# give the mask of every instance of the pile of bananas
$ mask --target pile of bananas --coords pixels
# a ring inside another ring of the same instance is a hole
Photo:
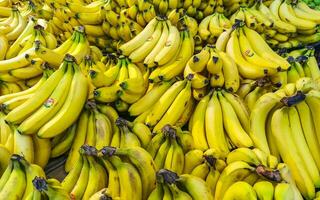
[[[244,200],[289,200],[320,199],[320,77],[318,44],[320,40],[320,13],[302,0],[185,0],[44,0],[0,0],[0,199],[31,200],[99,200],[103,199],[128,200],[160,200],[164,199],[225,200],[235,199]],[[62,160],[59,175],[53,174],[57,179],[49,178],[51,165],[56,160]]]
[[[314,198],[318,182],[317,178],[319,173],[318,169],[319,165],[318,159],[319,145],[317,138],[319,128],[318,122],[315,120],[318,114],[317,107],[319,105],[318,86],[311,78],[303,78],[294,83],[287,84],[283,89],[276,90],[276,92],[266,93],[259,98],[252,110],[250,121],[251,127],[251,136],[255,144],[266,152],[270,152],[285,162],[293,172],[293,176],[300,191],[304,197],[310,198]]]

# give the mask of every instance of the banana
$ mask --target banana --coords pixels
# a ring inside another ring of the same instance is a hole
[[[192,71],[197,72],[202,72],[205,68],[210,56],[209,48],[205,47],[197,54],[193,55],[190,59],[187,64],[190,68]]]
[[[0,71],[2,72],[14,69],[16,69],[27,66],[28,65],[31,63],[31,60],[35,53],[34,54],[34,49],[29,49],[29,50],[17,56],[10,59],[0,61]]]
[[[70,193],[71,198],[77,199],[81,199],[82,198],[85,191],[86,190],[89,177],[90,169],[88,158],[85,156],[83,156],[83,163],[80,174],[79,175],[77,179],[78,179],[75,184]]]
[[[292,170],[293,176],[297,184],[297,185],[303,196],[310,198],[314,198],[315,194],[315,189],[312,181],[306,169],[303,165],[300,165],[300,163],[303,163],[302,159],[299,155],[298,151],[295,147],[290,128],[290,125],[288,113],[288,107],[284,107],[274,112],[272,117],[271,126],[273,135],[276,139],[276,143],[279,150],[281,156],[285,163],[287,163],[291,170]],[[290,136],[284,140],[283,135],[279,133],[286,133]],[[294,156],[294,160],[292,159]]]
[[[207,40],[208,38],[211,34],[211,32],[209,30],[209,26],[212,16],[213,15],[208,15],[210,16],[207,16],[203,19],[199,25],[198,30],[199,34],[202,39],[203,40]]]
[[[142,185],[141,181],[140,176],[136,168],[131,164],[124,162],[123,162],[119,159],[114,158],[116,157],[111,157],[110,160],[117,170],[118,174],[119,174],[120,190],[120,197],[123,199],[135,199],[137,200],[142,199]]]
[[[22,135],[17,131],[19,130],[14,129],[13,132],[13,138],[14,144],[13,149],[13,153],[21,155],[23,155],[28,162],[33,163],[34,161],[34,144],[32,138],[32,136],[26,135]]]
[[[286,60],[277,54],[265,43],[263,39],[258,33],[253,30],[246,27],[243,28],[244,32],[246,35],[254,51],[259,55],[266,59],[272,60],[277,64],[283,69],[286,70],[290,65]]]
[[[164,184],[162,184],[163,192],[163,198],[161,199],[166,200],[173,200],[173,197],[168,185]]]
[[[202,98],[196,107],[194,112],[193,115],[192,129],[190,130],[194,139],[194,143],[196,148],[198,149],[205,150],[209,148],[208,139],[206,135],[206,129],[207,129],[205,124],[206,116],[206,112],[210,99],[210,94],[211,96],[210,92],[209,94]],[[208,134],[212,134],[210,131]],[[209,141],[212,142],[214,141]]]
[[[184,170],[184,166],[185,160],[184,153],[181,145],[179,144],[178,144],[177,140],[174,139],[172,142],[174,144],[171,144],[172,148],[173,148],[173,152],[171,166],[170,168],[166,168],[174,172],[176,172],[178,174],[182,174],[183,170]]]
[[[223,71],[225,88],[229,91],[235,92],[239,89],[240,85],[240,79],[237,66],[236,64],[229,55],[224,52],[220,51],[222,52],[218,52],[219,55],[223,63],[222,69]]]
[[[148,145],[152,138],[152,134],[150,130],[145,124],[137,122],[136,124],[135,122],[132,128],[132,132],[135,134],[136,134],[140,141],[142,147],[147,148]]]
[[[101,159],[100,159],[103,165],[108,172],[108,189],[110,189],[110,194],[113,196],[120,196],[120,190],[119,175],[116,168],[112,165],[112,163],[107,160],[108,159],[103,158]]]
[[[7,51],[9,48],[8,40],[5,36],[1,35],[0,38],[0,50],[1,48],[0,53],[0,60],[4,60],[4,59],[6,55]]]
[[[132,147],[128,148],[120,148],[116,149],[115,154],[117,155],[126,156],[130,161],[137,169],[139,172],[141,178],[141,182],[143,186],[142,192],[142,196],[146,198],[156,186],[156,178],[155,173],[156,169],[154,161],[153,161],[151,156],[143,149],[139,147]]]
[[[255,191],[252,186],[245,182],[241,181],[240,181],[231,185],[225,193],[224,197],[223,195],[223,200],[230,200],[236,198],[240,200],[245,200],[243,199],[249,200],[253,200],[257,199],[257,195],[256,195]]]
[[[306,101],[307,102],[301,102],[295,106],[299,114],[300,119],[302,128],[304,133],[304,136],[309,148],[313,158],[316,163],[317,167],[319,168],[320,161],[318,157],[319,153],[320,153],[318,149],[319,148],[319,144],[316,140],[318,133],[316,128],[314,128],[318,125],[310,118],[316,116],[314,111],[316,111],[312,109],[316,109],[315,104],[311,104],[315,101],[312,101],[312,97],[307,96]]]
[[[76,124],[74,124],[66,130],[64,134],[59,135],[61,138],[60,142],[52,147],[51,153],[51,157],[54,158],[59,156],[65,153],[71,148],[73,140],[74,140],[76,132]]]
[[[55,66],[53,67],[58,67],[63,62],[64,58],[65,57],[61,54],[57,53],[54,51],[45,47],[45,46],[40,43],[40,41],[35,41],[34,44],[35,53],[38,57],[47,62],[51,65]]]
[[[201,164],[204,160],[203,156],[203,152],[202,151],[198,149],[193,149],[195,150],[191,150],[185,154],[185,163],[183,173],[186,174],[190,174],[195,167]]]
[[[183,72],[184,68],[185,65],[192,55],[194,50],[194,41],[189,32],[185,31],[180,34],[185,36],[181,42],[181,46],[180,51],[176,51],[178,52],[177,56],[172,62],[171,64],[171,60],[168,64],[159,68],[160,70],[158,77],[161,80],[169,81],[170,80],[178,75],[182,72]]]
[[[175,26],[171,25],[171,21],[167,21],[167,23],[169,27],[169,32],[165,45],[162,49],[156,56],[154,59],[154,63],[157,65],[163,65],[167,63],[172,59],[179,47],[181,41],[179,32],[177,28]]]
[[[206,164],[205,162],[195,167],[190,174],[194,176],[196,176],[204,180],[205,180],[210,170],[210,169],[207,163]]]
[[[300,124],[300,120],[298,112],[294,107],[290,107],[288,112],[292,136],[299,153],[300,153],[300,156],[304,162],[304,165],[308,172],[315,186],[318,187],[319,183],[319,173],[317,169],[317,166],[307,145],[307,143],[303,136],[304,135],[302,125]]]
[[[101,113],[95,110],[95,127],[96,131],[95,140],[95,146],[97,149],[101,149],[103,146],[112,144],[111,143],[112,131],[112,126],[111,122],[108,117]]]
[[[222,172],[217,183],[215,193],[215,199],[223,199],[223,197],[229,187],[235,182],[240,181],[249,175],[254,169],[253,167],[252,167],[248,164],[242,161],[235,161],[237,162],[230,163]]]
[[[230,152],[227,157],[227,163],[229,164],[233,162],[240,161],[246,162],[247,163],[253,166],[257,166],[261,164],[261,163],[257,156],[251,149],[245,148],[239,148]]]
[[[83,12],[77,13],[75,14],[75,18],[80,22],[78,23],[89,25],[96,25],[101,24],[105,15],[106,11],[103,9],[99,9],[98,11],[94,12]]]
[[[0,183],[0,191],[2,191],[2,190],[5,186],[5,185],[10,177],[11,174],[13,170],[13,162],[9,156],[8,164],[5,169],[2,175],[1,174]]]
[[[219,100],[217,96],[217,92],[214,92],[211,97],[211,98],[208,103],[205,113],[205,127],[206,139],[210,148],[214,148],[223,152],[228,153],[229,151],[223,127],[223,122],[221,106]]]
[[[246,78],[257,79],[255,78],[263,77],[267,74],[271,74],[276,73],[271,70],[261,68],[246,61],[242,55],[241,53],[239,41],[237,34],[237,31],[231,32],[231,36],[228,42],[226,47],[226,51],[229,56],[234,59],[238,66],[239,71],[242,76]]]
[[[163,22],[163,26],[161,35],[158,41],[154,47],[149,54],[145,57],[144,62],[144,64],[148,66],[149,67],[154,67],[155,65],[154,60],[155,58],[159,53],[165,46],[169,35],[169,26],[167,22]]]
[[[153,127],[154,126],[160,121],[162,117],[167,111],[175,99],[185,86],[186,85],[186,81],[179,81],[175,83],[164,93],[154,105],[149,114],[146,118],[145,122],[149,127]]]
[[[168,124],[173,125],[176,123],[183,112],[186,106],[188,101],[191,97],[191,81],[187,81],[187,83],[184,89],[178,94],[176,98],[161,119],[153,129],[154,131],[159,130],[165,125]]]
[[[34,134],[32,140],[33,138],[34,150],[34,163],[42,167],[45,167],[47,164],[49,160],[51,151],[51,145],[50,140],[46,139],[41,139],[39,138],[35,135]]]
[[[240,30],[239,33],[239,39],[240,47],[243,57],[249,62],[255,65],[267,68],[271,67],[272,68],[279,69],[280,67],[278,64],[271,61],[265,59],[259,55],[255,52],[250,44],[249,40],[247,38],[244,34],[243,30]]]
[[[1,199],[21,199],[25,190],[26,184],[26,176],[20,163],[18,159],[20,158],[12,157],[11,159],[13,163],[12,171],[5,184],[3,188],[1,189],[0,194]]]
[[[292,188],[290,184],[286,183],[280,183],[276,185],[274,191],[275,189],[274,194],[274,199],[294,199],[295,197],[294,198],[294,193]]]
[[[121,45],[120,49],[123,54],[127,56],[131,54],[134,50],[143,45],[146,40],[152,35],[155,29],[157,24],[158,24],[158,20],[155,18],[149,22],[147,26],[143,29],[143,31],[138,34],[138,35],[128,42],[122,45]]]
[[[227,30],[220,34],[221,35],[217,38],[216,45],[216,49],[220,51],[225,51],[226,49],[227,44],[230,38],[231,34],[233,31],[233,29],[231,28]]]
[[[262,182],[258,182],[253,185],[253,188],[257,195],[258,199],[265,200],[272,200],[274,195],[274,189],[275,189],[271,182],[265,181],[260,181]]]
[[[177,199],[192,200],[192,197],[187,193],[179,189],[175,184],[170,184],[172,185],[168,185],[169,188],[171,192],[172,196],[173,199]]]
[[[159,21],[155,29],[155,30],[151,36],[145,41],[143,45],[131,52],[129,56],[130,60],[135,63],[145,60],[146,56],[152,51],[159,40],[160,39],[163,27],[163,23]]]
[[[26,181],[26,187],[22,199],[27,199],[28,195],[34,191],[34,189],[33,182],[32,182],[35,177],[46,177],[46,176],[42,168],[39,166],[35,164],[31,164],[26,161],[26,160],[22,158],[20,162],[22,162],[21,163],[25,169]]]
[[[192,199],[197,200],[204,199],[213,200],[214,198],[211,193],[209,187],[205,182],[205,181],[197,177],[187,174],[182,174],[177,181],[180,184],[182,184],[186,191],[192,198]]]
[[[84,104],[86,99],[88,87],[86,78],[84,76],[81,72],[78,66],[74,62],[73,64],[74,70],[74,74],[70,88],[68,96],[66,98],[65,103],[61,108],[59,112],[45,125],[41,127],[38,133],[38,136],[43,137],[52,137],[56,135],[60,134],[72,124],[76,120],[79,115]],[[82,88],[80,91],[76,92],[77,88]]]
[[[232,106],[225,98],[222,93],[218,93],[219,100],[221,105],[223,116],[223,120],[224,126],[228,135],[233,143],[237,146],[240,147],[249,147],[253,146],[253,143],[251,139],[244,129],[239,120]]]
[[[7,148],[3,145],[1,143],[0,148],[0,152],[1,158],[0,163],[1,165],[0,172],[2,176],[6,170],[6,169],[9,164],[11,154]]]
[[[77,123],[78,124],[77,127],[76,131],[77,137],[75,137],[74,141],[71,147],[66,163],[65,167],[65,171],[69,172],[73,167],[74,163],[77,162],[78,159],[80,155],[79,152],[78,153],[80,147],[85,143],[87,131],[87,127],[89,115],[89,113],[87,110],[83,110],[81,114]]]
[[[272,108],[276,106],[277,102],[280,101],[280,97],[276,96],[276,95],[271,93],[267,93],[258,99],[255,105],[251,111],[250,120],[250,129],[249,134],[253,141],[256,147],[257,147],[266,153],[270,153],[269,145],[268,145],[265,126],[268,115]]]
[[[94,157],[89,156],[88,158],[89,164],[90,170],[89,168],[89,173],[88,184],[86,188],[82,198],[85,199],[89,199],[92,194],[93,196],[93,194],[101,189],[102,189],[99,184],[99,177],[103,175],[99,174],[98,167],[99,164],[96,162]]]
[[[67,192],[71,192],[74,187],[75,186],[77,181],[80,176],[81,171],[85,160],[83,157],[84,156],[79,156],[77,161],[76,163],[72,169],[64,179],[61,183],[61,185]]]
[[[284,21],[287,21],[295,26],[299,29],[304,30],[313,29],[316,25],[316,23],[312,21],[303,19],[296,15],[293,8],[288,2],[285,1],[280,5],[279,10],[279,14],[280,18]]]
[[[46,123],[55,115],[65,102],[66,97],[67,97],[73,76],[73,68],[71,63],[69,63],[63,78],[62,78],[57,86],[50,96],[37,111],[23,121],[18,127],[18,131],[23,134],[31,134],[35,133]]]

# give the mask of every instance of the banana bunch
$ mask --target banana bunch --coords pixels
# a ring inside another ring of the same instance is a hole
[[[60,199],[71,200],[68,193],[67,192],[61,185],[61,184],[58,180],[54,179],[46,179],[42,177],[41,177],[36,176],[32,181],[33,186],[34,188],[33,192],[29,193],[29,195],[24,199],[30,200],[35,199],[39,200],[46,199]]]
[[[117,41],[117,45],[116,46],[118,49],[120,40],[124,42],[127,42],[133,38],[137,35],[142,31],[144,26],[140,25],[146,23],[145,21],[141,22],[141,21],[145,19],[141,19],[140,17],[138,22],[133,19],[132,20],[134,14],[131,12],[135,12],[129,8],[121,10],[122,11],[118,13],[110,8],[110,6],[106,10],[106,14],[104,22],[103,20],[102,28],[105,33],[106,34],[113,39]]]
[[[220,175],[220,174],[226,166],[225,157],[226,155],[213,149],[209,149],[204,152],[198,149],[195,149],[191,150],[185,154],[185,164],[183,172],[183,174],[188,174],[196,176],[206,181],[207,185],[211,186],[210,187],[210,190],[213,196],[214,196],[215,191],[215,187]]]
[[[121,199],[146,200],[156,185],[156,168],[155,163],[150,155],[147,151],[142,148],[138,147],[117,148],[111,147],[105,147],[99,151],[99,156],[100,160],[108,174],[107,187],[109,195],[114,199],[118,198]]]
[[[223,199],[227,200],[236,198],[239,199],[250,199],[254,200],[259,199],[284,199],[285,195],[290,195],[293,197],[287,199],[302,199],[300,192],[296,187],[295,183],[292,179],[292,175],[287,166],[283,163],[278,163],[277,158],[264,152],[257,148],[252,149],[246,148],[238,148],[229,153],[226,159],[227,165],[222,171],[216,183],[214,194],[215,194],[215,199]],[[287,192],[282,188],[289,188]]]
[[[298,51],[294,51],[289,53],[288,55],[288,59],[286,60],[290,61],[291,66],[290,67],[287,72],[286,72],[276,75],[278,79],[283,80],[283,84],[290,83],[294,83],[301,78],[306,77],[307,77],[311,78],[315,80],[319,79],[320,75],[320,71],[318,65],[317,60],[315,56],[315,50],[311,48],[312,49],[302,49]]]
[[[192,56],[189,60],[184,70],[184,77],[186,77],[190,74],[193,74],[193,78],[191,81],[193,89],[201,90],[210,84],[211,88],[223,87],[229,91],[236,92],[240,85],[240,78],[237,66],[231,57],[230,57],[224,52],[217,50],[213,45],[207,45],[198,53]],[[200,99],[204,96],[193,96],[197,99]]]
[[[235,147],[252,147],[253,143],[249,135],[249,111],[241,98],[236,95],[223,90],[215,90],[202,98],[197,105],[189,122],[189,130],[192,134],[194,140],[195,148],[202,150],[205,150],[209,148],[213,148],[226,154]]]
[[[319,92],[318,83],[316,83],[310,78],[303,78],[294,83],[288,84],[283,88],[273,93],[268,93],[260,97],[253,108],[250,117],[250,122],[251,126],[250,135],[256,146],[260,148],[267,153],[271,152],[274,155],[282,159],[292,170],[293,178],[296,182],[297,186],[305,198],[315,198],[315,190],[318,186],[319,170],[319,163],[318,159],[319,151],[319,142],[316,138],[318,127],[316,120],[317,116],[317,107],[319,98],[318,94]],[[286,133],[289,135],[279,134],[281,133]]]
[[[7,85],[11,87],[12,88],[7,88],[13,91],[7,94],[2,94],[2,96],[0,98],[0,103],[1,111],[5,113],[6,114],[13,110],[13,109],[17,107],[23,103],[34,94],[34,93],[42,84],[52,73],[52,70],[48,69],[45,69],[42,78],[33,86],[29,88],[28,86],[25,86],[24,91],[20,91],[19,88],[14,90],[12,90],[14,85]],[[19,84],[18,86],[15,87],[19,87]],[[24,83],[19,83],[22,84]]]
[[[103,71],[110,68],[110,67],[112,60],[110,60],[107,56],[104,58],[104,62],[102,62],[103,56],[103,55],[99,48],[95,46],[90,46],[91,53],[90,51],[90,54],[92,55],[86,55],[82,61],[79,65],[80,68],[82,72],[87,78],[88,84],[89,84],[88,95],[88,99],[93,99],[93,92],[95,88],[95,87],[92,83],[88,77],[90,69],[97,69]]]
[[[185,174],[179,175],[169,170],[165,169],[162,169],[157,172],[157,183],[156,187],[149,196],[147,200],[154,200],[177,199],[200,200],[204,199],[209,200],[213,200],[214,196],[211,194],[210,189],[211,185],[208,185],[205,181],[198,177],[190,174]]]
[[[144,94],[148,86],[148,80],[147,80],[149,73],[145,69],[144,65],[137,65],[124,56],[120,56],[116,64],[112,66],[104,72],[98,69],[91,69],[89,72],[89,76],[92,83],[96,88],[94,91],[94,97],[96,101],[103,102],[113,102],[119,99],[127,104],[132,104],[139,100]]]
[[[27,0],[29,1],[20,1],[17,3],[16,3],[18,10],[22,13],[20,14],[24,17],[27,17],[35,14],[36,10],[36,5],[32,2],[34,1]]]
[[[149,82],[169,81],[170,80],[175,77],[178,76],[183,73],[186,64],[190,58],[193,54],[194,50],[194,42],[193,38],[188,30],[187,30],[180,32],[181,38],[181,42],[177,41],[180,44],[176,52],[169,56],[164,56],[167,55],[172,49],[171,47],[165,46],[154,59],[153,63],[157,63],[158,65],[150,74],[149,78]],[[162,65],[161,63],[165,61],[165,60],[169,60],[167,62]],[[171,50],[167,51],[169,47],[170,49]],[[161,53],[164,52],[164,54]],[[169,58],[172,57],[171,59]]]
[[[68,152],[70,148],[65,166],[65,171],[69,172],[73,168],[74,164],[78,159],[80,155],[78,151],[82,145],[87,144],[94,146],[98,148],[102,148],[103,146],[114,145],[118,138],[114,139],[112,138],[117,134],[119,134],[119,130],[115,123],[117,118],[119,117],[115,109],[110,106],[106,105],[94,105],[95,102],[89,101],[84,108],[81,113],[77,121],[67,129],[64,133],[53,138],[51,142],[51,149],[52,147],[51,157],[54,158],[58,157]]]
[[[132,147],[136,146],[146,148],[149,144],[151,140],[152,136],[151,132],[147,126],[145,124],[137,122],[138,123],[132,123],[120,117],[119,117],[115,122],[118,127],[112,138],[111,146],[116,147],[124,148],[128,147]]]
[[[11,15],[12,5],[13,2],[10,0],[4,0],[0,1],[0,19],[8,17]]]
[[[59,69],[56,71],[38,87],[33,91],[34,95],[8,113],[5,118],[7,123],[17,126],[17,130],[20,134],[27,135],[36,134],[42,138],[51,138],[61,133],[69,127],[77,118],[81,111],[87,97],[87,91],[88,85],[86,79],[75,62],[75,58],[68,54],[67,54]],[[82,90],[74,92],[80,88]]]
[[[45,167],[49,160],[51,151],[50,140],[48,139],[44,139],[40,138],[35,135],[31,136],[32,135],[21,135],[15,126],[11,126],[6,123],[4,119],[5,115],[1,113],[0,125],[1,135],[1,143],[2,147],[6,149],[9,154],[16,154],[24,156],[27,161],[31,163],[34,163],[42,167]]]
[[[41,44],[50,49],[55,49],[57,46],[57,41],[54,35],[49,32],[43,29],[45,28],[39,24],[39,19],[37,23],[36,18],[30,17],[27,25],[25,29],[24,30],[15,41],[11,44],[6,53],[5,56],[6,59],[10,59],[16,57],[26,51],[32,48],[34,44],[35,41],[39,41]]]
[[[37,5],[37,11],[36,9],[37,16],[40,16],[38,17],[44,19],[48,21],[52,19],[54,14],[54,10],[51,6],[46,3],[42,3],[42,5]],[[52,31],[51,32],[52,34]]]
[[[37,165],[28,163],[23,157],[18,155],[12,155],[6,168],[0,179],[0,195],[1,199],[5,199],[9,197],[13,197],[17,199],[29,199],[28,196],[30,196],[35,190],[33,186],[33,180],[37,177],[45,177],[45,173],[41,167]]]
[[[107,172],[99,162],[97,157],[98,153],[97,149],[91,146],[87,145],[82,145],[79,150],[80,157],[73,163],[74,167],[72,169],[64,179],[61,183],[61,187],[70,195],[70,199],[89,199],[93,194],[97,192],[103,188],[107,185]]]
[[[249,28],[244,25],[244,26],[237,28],[232,28],[220,35],[218,39],[216,44],[216,48],[221,51],[225,51],[231,58],[233,58],[238,67],[239,72],[242,77],[250,79],[255,79],[263,77],[267,75],[274,75],[279,71],[288,69],[290,65],[285,59],[274,52],[261,36],[254,30]],[[239,21],[240,27],[242,22]]]
[[[15,7],[11,9],[11,11],[10,16],[2,18],[1,17],[0,27],[1,35],[4,35],[7,40],[9,41],[13,41],[19,37],[19,36],[24,30],[27,24],[27,20],[26,19],[19,10]]]
[[[188,30],[179,32],[176,26],[172,25],[169,20],[162,20],[157,17],[150,21],[146,27],[138,35],[128,42],[120,46],[121,53],[129,57],[129,58],[133,63],[143,62],[144,65],[151,68],[156,67],[156,69],[150,74],[149,81],[154,82],[158,82],[161,80],[169,80],[182,73],[187,61],[191,56],[194,50],[193,39]]]
[[[161,130],[156,132],[146,149],[154,159],[157,170],[164,168],[172,171],[178,174],[183,174],[184,166],[188,164],[185,162],[185,153],[191,149],[193,149],[193,141],[192,137],[190,133],[185,131],[182,131],[181,128],[168,125],[165,125]]]
[[[277,80],[276,81],[274,77],[265,77],[255,80],[246,79],[241,81],[241,85],[237,93],[241,99],[243,99],[245,104],[248,108],[250,112],[251,112],[256,102],[260,97],[266,93],[275,91],[286,84],[286,83],[281,82],[281,80]]]
[[[135,4],[129,5],[127,6],[126,11],[124,10],[122,11],[121,9],[121,12],[125,12],[127,16],[128,17],[132,20],[139,24],[141,27],[145,27],[156,15],[157,13],[153,4],[149,2],[141,0],[138,0],[133,3]]]
[[[89,43],[85,34],[85,30],[83,26],[78,26],[80,27],[76,27],[71,37],[69,38],[63,43],[58,47],[54,49],[50,49],[44,46],[41,42],[37,41],[34,44],[34,49],[36,56],[49,64],[54,67],[58,68],[63,61],[65,54],[69,54],[74,57],[76,63],[79,64],[81,63],[83,59],[86,55],[90,54],[91,50],[89,44]]]
[[[183,8],[179,8],[181,9],[176,9],[171,11],[167,16],[173,25],[177,26],[179,30],[183,30],[187,28],[189,31],[192,37],[194,38],[198,31],[198,23],[196,19],[192,17],[188,16]]]
[[[228,18],[225,17],[224,14],[220,13],[215,13],[213,14],[208,16],[203,19],[199,25],[199,29],[198,31],[201,38],[203,40],[210,44],[214,44],[219,36],[225,31],[228,29],[230,29],[232,25]]]
[[[260,167],[258,174],[252,173],[260,178],[256,182],[252,184],[251,177],[251,175],[247,176],[244,180],[238,181],[233,182],[226,190],[222,199],[224,200],[228,200],[236,198],[243,200],[253,199],[251,200],[264,199],[293,199],[302,200],[303,198],[301,194],[296,186],[294,181],[292,181],[292,176],[289,170],[287,165],[283,163],[279,163],[276,169],[278,171],[272,170],[266,170],[269,174],[273,174],[274,176],[281,177],[275,181],[275,179],[269,179],[269,177],[264,176]],[[240,171],[230,171],[230,173],[235,173],[231,175],[236,175],[237,173],[241,173],[239,167],[238,170]]]
[[[175,125],[183,125],[187,122],[191,115],[194,105],[194,101],[192,96],[191,83],[190,79],[184,79],[174,83],[175,80],[171,80],[170,82],[164,82],[153,85],[151,89],[143,96],[136,102],[129,107],[128,111],[131,116],[137,116],[134,122],[141,122],[145,124],[151,128],[154,132],[163,128],[166,124]]]
[[[162,65],[166,63],[172,59],[175,53],[179,47],[180,43],[180,35],[178,29],[169,22],[171,21],[165,20],[160,19],[162,18],[154,17],[139,34],[131,40],[120,46],[120,50],[122,54],[129,57],[131,61],[135,63],[142,62],[149,67],[153,67],[157,65]]]

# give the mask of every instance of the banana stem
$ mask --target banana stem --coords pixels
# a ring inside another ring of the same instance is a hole
[[[171,171],[166,169],[160,169],[157,173],[157,180],[158,182],[170,184],[170,185],[175,183],[177,179],[179,179],[178,175],[177,174],[177,173]]]
[[[282,180],[281,175],[279,170],[273,170],[269,169],[266,167],[262,165],[258,165],[260,166],[257,166],[256,171],[257,174],[266,178],[269,180],[276,182],[281,182]]]
[[[299,103],[304,100],[305,100],[306,96],[302,91],[297,91],[297,93],[293,96],[289,97],[285,97],[280,100],[280,102],[284,104],[284,105],[289,107],[293,105],[295,105]]]

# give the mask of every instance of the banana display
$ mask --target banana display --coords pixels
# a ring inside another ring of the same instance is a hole
[[[317,1],[295,0],[150,0],[0,0],[0,199],[17,200],[130,200],[235,200],[320,200],[320,109],[320,71],[319,67],[320,13],[316,6]]]

